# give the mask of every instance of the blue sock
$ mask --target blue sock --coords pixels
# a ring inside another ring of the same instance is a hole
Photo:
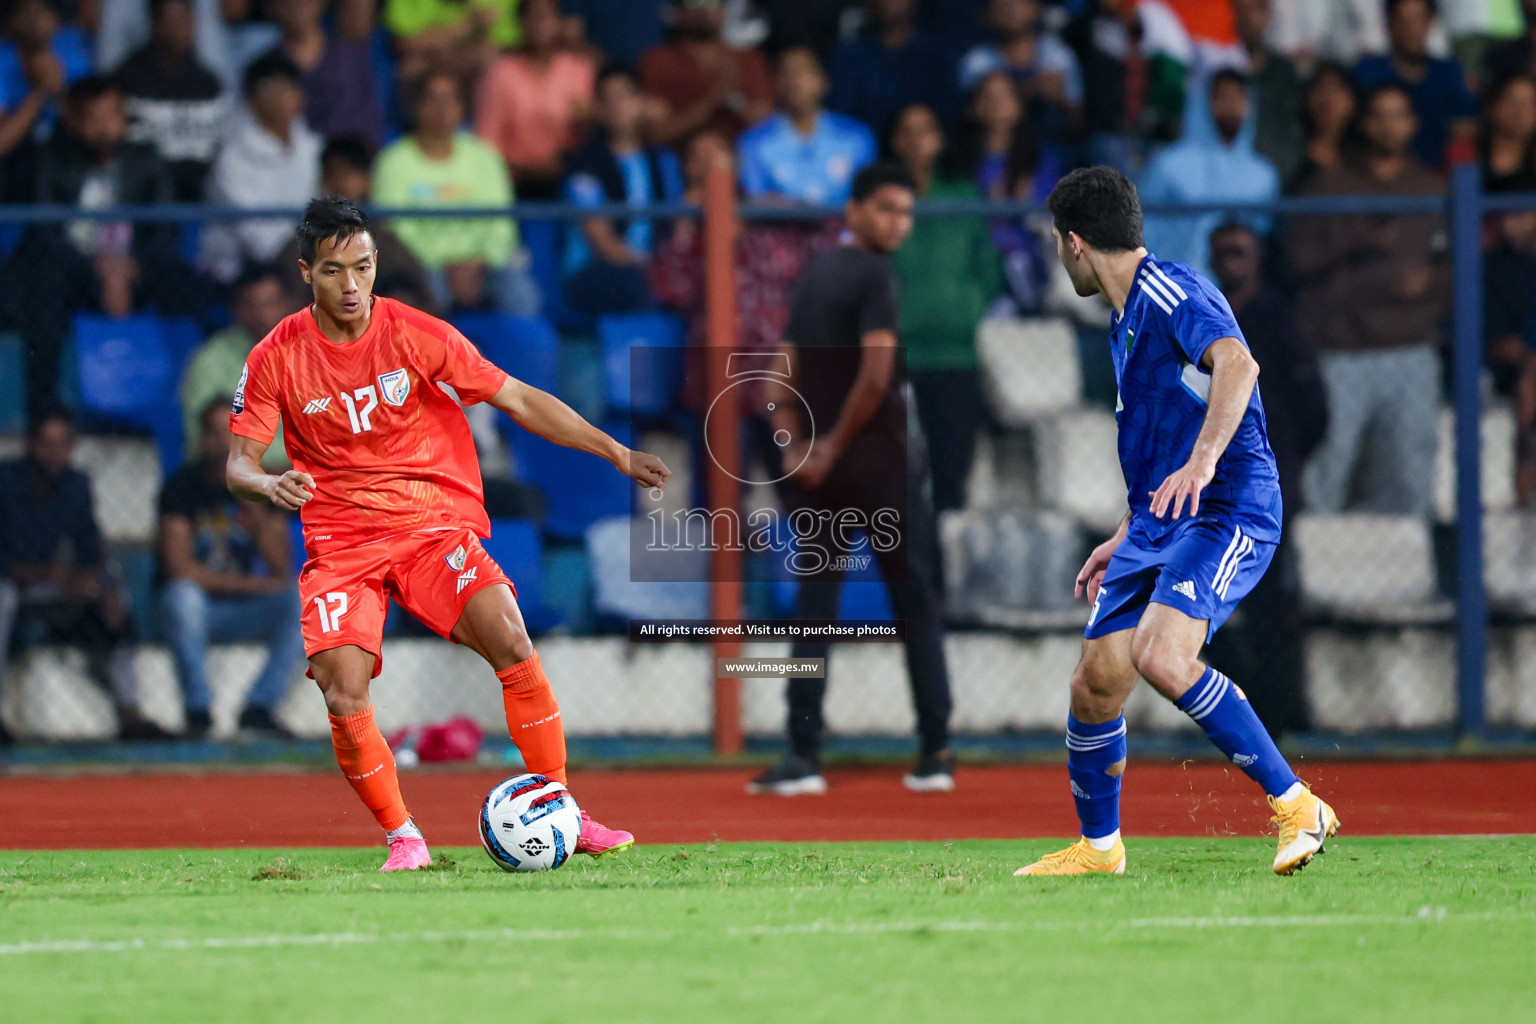
[[[1299,780],[1283,757],[1246,699],[1229,679],[1208,666],[1203,675],[1175,704],[1190,717],[1206,732],[1209,739],[1235,764],[1260,785],[1268,795],[1278,797]]]
[[[1083,724],[1069,713],[1066,743],[1069,749],[1068,768],[1072,792],[1082,827],[1082,835],[1092,839],[1111,835],[1120,828],[1119,807],[1121,776],[1107,774],[1106,769],[1127,757],[1126,723],[1122,716],[1101,724]]]

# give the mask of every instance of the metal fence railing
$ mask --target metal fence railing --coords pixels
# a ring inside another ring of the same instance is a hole
[[[1503,363],[1485,335],[1485,227],[1504,214],[1536,211],[1536,197],[1484,196],[1472,170],[1459,170],[1445,197],[1290,198],[1256,207],[1149,208],[1149,243],[1167,259],[1162,235],[1210,260],[1209,229],[1229,221],[1252,225],[1271,288],[1237,312],[1255,315],[1253,335],[1325,334],[1321,344],[1264,359],[1261,391],[1290,457],[1288,538],[1265,593],[1255,593],[1210,652],[1278,729],[1346,734],[1433,732],[1470,738],[1536,727],[1536,517],[1527,510],[1530,419],[1516,358]],[[635,522],[725,500],[773,509],[772,449],[755,443],[749,408],[736,423],[742,485],[728,498],[706,439],[704,342],[732,350],[770,345],[781,328],[785,294],[807,253],[834,240],[825,222],[838,211],[740,205],[650,207],[658,231],[648,276],[654,307],[592,314],[565,301],[576,220],[637,215],[632,208],[524,204],[514,210],[544,302],[539,317],[504,316],[495,309],[444,311],[492,358],[675,468],[675,485],[658,500],[474,410],[498,557],[514,578],[573,735],[715,736],[720,747],[780,729],[782,682],[716,683],[712,646],[630,644],[623,627],[630,616],[787,618],[796,582],[750,552],[727,580],[702,561],[694,579],[647,583],[630,572]],[[186,375],[212,336],[237,346],[242,312],[232,285],[199,270],[205,236],[219,225],[298,214],[170,206],[93,211],[50,207],[0,207],[0,242],[10,255],[0,292],[0,458],[21,458],[28,389],[47,388],[74,408],[79,435],[71,459],[88,476],[105,553],[103,587],[0,565],[0,626],[7,644],[0,721],[22,740],[108,738],[135,711],[173,731],[185,728],[189,693],[157,552],[162,485],[196,451],[197,433]],[[904,320],[905,363],[931,458],[940,522],[956,730],[980,746],[1058,728],[1085,611],[1069,594],[1082,554],[1114,527],[1125,502],[1115,452],[1115,386],[1104,343],[1105,308],[1069,295],[1054,267],[1048,224],[1030,204],[936,201],[919,205],[918,231],[897,266],[914,301]],[[475,659],[396,615],[376,699],[386,731],[467,713],[498,733],[501,703]],[[833,652],[827,722],[836,733],[884,735],[911,731],[899,646],[860,643]],[[161,266],[140,258],[141,272],[170,276],[133,287],[130,316],[104,316],[92,279],[25,271],[45,243],[84,255],[82,225],[133,224],[128,254],[155,232]],[[262,636],[212,644],[205,666],[213,735],[232,736],[265,658]],[[1396,233],[1408,283],[1395,302],[1324,279],[1341,264],[1308,265],[1309,247],[1330,245],[1359,263],[1354,241]],[[291,664],[276,719],[301,736],[325,732],[319,699]],[[970,332],[957,344],[943,315],[982,287],[954,261],[971,251],[992,262]],[[844,590],[843,615],[878,619],[888,611],[877,576],[861,570]],[[1185,729],[1185,718],[1144,693],[1131,710],[1147,728]],[[1396,322],[1431,326],[1403,343],[1367,351],[1361,339]],[[412,218],[506,216],[507,210],[408,211]],[[95,560],[72,538],[59,564],[86,570]],[[788,654],[787,645],[745,643],[727,653]],[[671,226],[702,221],[715,249]],[[430,303],[437,283],[390,285]],[[291,275],[283,285],[282,312],[303,304]],[[948,281],[968,288],[944,305]],[[1319,392],[1329,426],[1317,431]],[[376,211],[382,224],[407,211]]]

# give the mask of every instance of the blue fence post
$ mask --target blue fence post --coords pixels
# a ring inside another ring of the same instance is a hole
[[[1483,259],[1481,247],[1482,196],[1479,167],[1464,163],[1453,170],[1450,212],[1454,314],[1453,329],[1457,537],[1456,554],[1457,576],[1456,608],[1459,733],[1464,739],[1482,736],[1485,728],[1485,689],[1488,616],[1483,569],[1483,531],[1481,491],[1481,377],[1483,362]]]

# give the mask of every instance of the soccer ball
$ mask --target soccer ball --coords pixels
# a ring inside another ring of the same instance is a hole
[[[504,780],[490,791],[483,805],[479,821],[479,830],[483,846],[493,861],[505,871],[541,871],[560,867],[574,851],[581,829],[580,809],[564,785],[541,775],[525,774]]]

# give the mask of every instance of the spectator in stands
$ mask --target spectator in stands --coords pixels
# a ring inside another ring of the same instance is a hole
[[[1448,288],[1441,218],[1430,215],[1317,216],[1296,218],[1290,229],[1289,261],[1299,283],[1298,305],[1308,337],[1319,353],[1329,397],[1330,429],[1308,468],[1305,482],[1308,508],[1331,513],[1357,504],[1377,512],[1429,515],[1440,389],[1439,332],[1447,308]],[[1399,85],[1384,85],[1370,92],[1362,102],[1363,155],[1315,175],[1304,195],[1440,195],[1445,190],[1442,180],[1415,157],[1411,147],[1418,127],[1408,92]],[[1367,468],[1357,486],[1355,467]]]
[[[154,224],[80,220],[66,224],[48,223],[31,226],[0,274],[0,298],[28,346],[28,390],[33,409],[55,402],[60,350],[74,312],[90,310],[121,318],[149,304],[165,315],[198,315],[207,303],[206,290],[175,250],[176,229]],[[38,152],[28,193],[31,201],[99,210],[119,205],[152,204],[170,201],[172,189],[170,173],[153,147],[128,141],[124,98],[110,80],[93,75],[75,82],[67,95],[61,127]]]
[[[1269,443],[1275,454],[1287,516],[1301,509],[1300,483],[1305,466],[1326,432],[1328,419],[1327,395],[1316,355],[1297,327],[1293,301],[1277,292],[1265,281],[1262,239],[1247,225],[1229,221],[1211,234],[1211,266],[1262,373]],[[1245,693],[1271,734],[1305,730],[1309,723],[1303,685],[1300,606],[1295,555],[1288,530],[1282,536],[1274,563],[1246,600],[1240,620],[1217,636],[1213,663],[1242,674]]]
[[[25,642],[60,643],[85,649],[91,679],[112,695],[117,710],[121,740],[170,739],[171,734],[140,714],[130,646],[132,626],[125,596],[107,569],[107,550],[95,516],[89,478],[70,466],[76,435],[68,413],[57,407],[34,414],[28,432],[25,456],[0,464],[0,677],[14,636]]]
[[[300,208],[315,194],[318,184],[321,141],[303,119],[302,70],[286,55],[274,52],[257,59],[245,72],[243,86],[245,104],[235,115],[217,159],[211,181],[211,197],[225,205],[240,208],[283,207]],[[204,264],[220,281],[232,281],[245,261],[270,262],[291,236],[295,221],[289,218],[261,218],[207,226],[204,233]]]
[[[251,61],[275,47],[281,39],[281,31],[272,20],[267,0],[217,0],[226,25],[228,60],[236,75],[228,87],[230,92],[237,92],[240,84],[238,76]],[[345,20],[348,11],[361,2],[367,5],[369,21],[374,19],[376,3],[371,0],[340,0],[338,7],[338,20]]]
[[[1291,60],[1271,47],[1266,39],[1272,12],[1272,0],[1231,0],[1237,30],[1247,57],[1247,76],[1252,90],[1255,115],[1255,151],[1274,165],[1282,181],[1288,181],[1296,171],[1302,158],[1304,143],[1301,118],[1302,98],[1301,80]]]
[[[339,27],[328,29],[323,21],[326,10],[325,0],[268,0],[268,10],[282,33],[277,49],[295,63],[302,72],[301,86],[305,97],[304,115],[309,128],[324,138],[359,136],[376,149],[383,141],[384,119],[369,38],[372,22],[349,26],[359,35],[345,35]]]
[[[527,0],[521,14],[524,32],[523,47],[502,57],[488,69],[477,90],[475,117],[475,132],[499,151],[509,165],[519,193],[525,198],[550,199],[557,196],[563,161],[579,141],[583,125],[590,114],[594,91],[595,69],[590,56],[561,49],[562,24],[556,0]]]
[[[181,379],[178,394],[183,419],[185,452],[197,452],[202,440],[202,413],[213,400],[232,394],[239,380],[251,349],[271,331],[283,317],[301,307],[293,304],[278,267],[268,264],[252,264],[234,284],[233,324],[209,337],[190,357]],[[267,464],[283,464],[286,460],[279,432],[267,454]],[[297,277],[297,268],[290,264],[286,272]]]
[[[78,26],[67,24],[62,14],[62,0],[15,0],[6,19],[7,36],[0,43],[0,111],[14,112],[41,89],[46,94],[33,101],[39,105],[32,118],[51,126],[57,115],[45,101],[66,86],[92,73],[93,67],[87,37]]]
[[[238,91],[240,71],[259,50],[240,52],[232,45],[230,23],[238,21],[252,0],[192,0],[194,29],[192,49],[199,64],[215,73],[225,94]],[[149,0],[93,0],[98,11],[94,21],[94,66],[105,72],[119,68],[128,57],[150,40],[152,15]],[[275,41],[275,33],[266,39],[266,47]]]
[[[674,0],[671,9],[671,40],[645,53],[638,68],[642,92],[664,104],[664,110],[649,131],[653,142],[663,145],[678,146],[698,131],[710,129],[733,141],[740,133],[772,112],[773,85],[767,61],[757,49],[733,49],[721,37],[724,4],[719,0]]]
[[[524,38],[518,12],[518,0],[384,0],[382,11],[383,26],[390,32],[398,52],[398,73],[402,82],[410,85],[430,68],[446,67],[456,72],[466,84],[478,80],[502,50],[518,46]]]
[[[6,159],[32,137],[40,120],[50,113],[54,102],[63,92],[67,83],[65,66],[50,45],[35,45],[35,32],[18,32],[15,27],[19,20],[25,26],[27,4],[13,10],[7,25],[11,37],[0,41],[0,159]],[[41,10],[41,17],[51,17],[48,7],[32,5],[33,14]]]
[[[951,56],[940,40],[915,26],[917,0],[869,0],[867,6],[869,25],[864,33],[839,45],[830,60],[831,89],[827,103],[829,108],[859,120],[881,135],[889,135],[897,111],[910,104],[923,103],[934,109],[944,123],[950,123],[955,113],[957,92]]]
[[[125,60],[114,76],[126,98],[130,141],[153,145],[171,170],[174,198],[181,202],[201,202],[204,198],[205,183],[217,149],[226,109],[219,79],[198,61],[193,51],[195,23],[191,0],[150,0],[150,40]]]
[[[1536,81],[1522,74],[1505,78],[1491,87],[1484,102],[1485,117],[1482,124],[1481,155],[1484,189],[1490,192],[1536,192]]]
[[[433,71],[419,81],[413,131],[381,152],[374,167],[372,195],[374,202],[385,208],[508,207],[513,203],[513,189],[504,161],[490,145],[462,128],[464,110],[457,77],[448,71]],[[510,217],[456,220],[399,218],[391,225],[425,269],[435,303],[441,311],[494,308],[513,315],[537,314],[543,300],[528,271],[527,254],[519,248],[516,228]]]
[[[1241,74],[1228,68],[1212,74],[1207,94],[1216,137],[1183,140],[1156,155],[1138,185],[1144,204],[1233,202],[1255,203],[1273,200],[1279,193],[1279,177],[1273,165],[1254,151],[1251,129],[1244,130],[1249,111],[1248,83]],[[1202,274],[1209,274],[1207,255],[1210,232],[1221,219],[1220,213],[1194,216],[1147,216],[1145,229],[1147,245],[1163,259],[1184,262]]]
[[[200,409],[201,439],[194,458],[166,481],[160,495],[157,543],[162,629],[172,652],[183,696],[187,737],[204,738],[210,730],[212,695],[204,668],[209,643],[265,642],[267,659],[245,699],[238,723],[240,730],[287,738],[292,734],[273,718],[305,656],[287,516],[270,505],[242,501],[232,496],[223,480],[230,443],[228,396],[220,396]]]
[[[1398,85],[1410,96],[1419,126],[1413,145],[1416,157],[1429,168],[1439,169],[1448,162],[1470,162],[1476,155],[1476,105],[1468,89],[1466,75],[1457,62],[1428,56],[1428,37],[1436,14],[1434,0],[1386,0],[1391,51],[1387,55],[1363,57],[1356,66],[1355,76],[1360,89],[1368,91],[1382,84]]]
[[[1337,64],[1323,63],[1318,66],[1307,83],[1304,95],[1302,121],[1306,141],[1302,161],[1286,183],[1287,191],[1293,193],[1305,188],[1315,175],[1338,165],[1358,142],[1356,137],[1358,97],[1353,78],[1349,71]]]
[[[1498,217],[1497,242],[1485,257],[1484,286],[1484,315],[1486,355],[1498,394],[1512,397],[1517,423],[1516,448],[1516,494],[1520,505],[1528,507],[1536,496],[1536,363],[1536,212],[1506,212]]]
[[[794,48],[778,56],[776,82],[780,110],[742,134],[738,146],[742,190],[749,197],[773,196],[811,205],[840,205],[848,200],[853,174],[876,157],[876,144],[868,126],[847,116],[823,110],[822,103],[828,91],[828,81],[815,54],[808,48]]]
[[[1483,57],[1483,81],[1489,85],[1496,85],[1506,78],[1518,75],[1536,78],[1536,0],[1519,0],[1525,28],[1524,33],[1513,39],[1491,46]]]
[[[906,244],[891,256],[901,290],[900,336],[905,347],[906,369],[915,394],[919,420],[927,440],[932,471],[932,497],[936,511],[961,508],[985,406],[979,383],[975,333],[990,304],[1002,291],[999,255],[990,238],[986,222],[979,217],[917,219]],[[974,199],[978,195],[974,181],[941,175],[939,163],[945,140],[936,111],[919,103],[899,112],[890,140],[891,153],[910,171],[919,198]]]
[[[1084,92],[1082,73],[1077,57],[1063,41],[1045,28],[1040,0],[990,0],[986,17],[993,41],[976,46],[965,55],[959,66],[960,89],[969,93],[985,74],[1003,70],[1014,80],[1045,145],[1064,145],[1080,126]]]
[[[1307,68],[1319,60],[1352,65],[1361,55],[1385,52],[1388,47],[1383,0],[1285,0],[1275,6],[1272,26],[1268,33],[1272,46]]]
[[[619,67],[605,68],[597,85],[596,130],[571,160],[572,172],[565,186],[568,200],[585,208],[611,203],[638,207],[677,201],[682,192],[681,172],[671,150],[644,145],[646,101],[633,74]],[[582,219],[578,236],[571,239],[566,257],[565,300],[572,310],[591,315],[629,311],[654,305],[644,273],[657,241],[658,223],[647,219],[611,220],[600,216]]]
[[[865,5],[865,0],[751,0],[751,7],[764,15],[768,23],[768,34],[762,45],[767,53],[777,54],[799,46],[810,47],[823,62],[830,60],[847,27]],[[944,21],[950,20],[955,13],[953,0],[945,0],[944,4],[924,3],[925,8],[944,7]]]

